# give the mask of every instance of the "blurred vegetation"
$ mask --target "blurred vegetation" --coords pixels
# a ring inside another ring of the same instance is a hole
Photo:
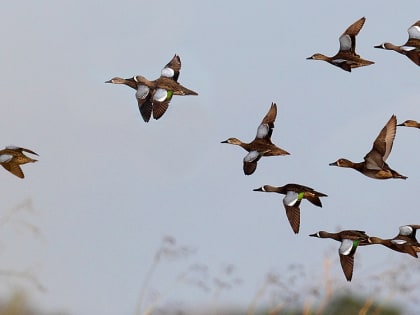
[[[180,272],[175,272],[171,275],[166,290],[159,290],[153,287],[154,276],[162,272],[173,269],[170,264],[175,262],[183,264],[196,253],[195,249],[178,243],[173,236],[165,236],[157,249],[150,266],[142,282],[134,315],[278,315],[282,314],[295,315],[400,315],[407,311],[392,302],[400,297],[420,306],[420,297],[415,296],[419,278],[412,275],[420,274],[420,264],[413,264],[412,259],[399,266],[367,278],[364,284],[353,283],[350,290],[348,286],[343,286],[343,275],[339,273],[340,279],[333,278],[329,272],[339,263],[329,257],[336,257],[336,252],[325,257],[323,271],[316,275],[308,272],[302,264],[292,264],[280,273],[272,271],[265,274],[253,297],[249,297],[249,305],[226,308],[221,300],[231,291],[240,286],[244,281],[239,275],[238,268],[232,264],[225,263],[215,270],[205,264],[197,262],[188,265]],[[7,299],[0,299],[0,315],[40,315],[47,314],[36,309],[22,292],[17,292]],[[0,270],[0,284],[2,279],[24,282],[42,293],[46,289],[31,271]],[[192,290],[199,290],[209,296],[208,306],[194,306],[193,301],[175,301],[170,297],[181,286],[187,286]],[[68,314],[54,312],[47,315]]]
[[[165,237],[157,252],[142,288],[134,315],[278,315],[282,314],[295,315],[299,314],[306,315],[400,315],[405,313],[400,306],[391,304],[395,297],[401,296],[415,303],[420,299],[413,295],[417,285],[416,280],[409,271],[420,269],[417,265],[413,266],[410,261],[396,268],[378,274],[368,279],[369,285],[365,287],[354,285],[351,290],[342,286],[344,279],[335,279],[330,275],[331,267],[333,263],[327,256],[324,260],[324,272],[319,274],[320,279],[312,287],[307,283],[314,283],[314,278],[310,281],[303,265],[297,264],[290,265],[287,271],[282,273],[268,272],[265,276],[260,287],[247,306],[227,309],[223,308],[223,304],[218,303],[218,298],[229,290],[233,290],[244,281],[237,275],[237,268],[231,264],[226,264],[215,274],[211,272],[208,266],[198,263],[194,264],[177,276],[173,288],[179,285],[188,285],[201,290],[211,295],[210,304],[206,307],[199,307],[192,309],[190,305],[183,305],[182,303],[170,302],[170,291],[160,294],[151,299],[145,298],[154,274],[162,263],[171,261],[192,255],[196,252],[189,247],[178,245],[174,237]]]
[[[23,292],[19,291],[13,294],[7,301],[0,301],[0,315],[64,315],[64,313],[47,313],[36,310],[36,308],[28,302],[26,295]]]

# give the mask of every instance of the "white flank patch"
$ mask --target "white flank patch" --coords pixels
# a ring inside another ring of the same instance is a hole
[[[283,203],[288,206],[294,206],[296,203],[298,199],[298,193],[297,193],[293,191],[288,191],[286,195],[283,199]]]
[[[343,239],[341,245],[339,249],[339,253],[343,255],[349,255],[353,247],[353,240],[345,239]]]
[[[409,51],[414,50],[417,48],[410,46],[401,46],[400,48],[405,51]]]
[[[391,240],[391,241],[393,244],[402,245],[407,243],[407,241],[398,239],[394,239],[396,240]]]
[[[411,226],[407,226],[407,225],[405,226],[400,226],[399,229],[401,235],[411,235],[413,232],[413,228]]]
[[[408,29],[409,37],[411,38],[420,39],[420,27],[418,26],[413,26]]]
[[[269,130],[269,126],[266,124],[262,124],[258,127],[257,132],[257,138],[265,138],[263,137],[267,136]]]
[[[244,161],[247,162],[252,162],[259,158],[260,154],[258,151],[253,151],[249,152],[244,158]]]
[[[333,59],[332,62],[336,64],[340,64],[344,62],[345,62],[349,61],[345,59]]]
[[[5,154],[1,154],[3,155],[0,155],[0,163],[8,162],[14,157],[11,155]]]
[[[163,102],[167,97],[167,90],[159,88],[157,89],[156,89],[154,94],[153,99],[159,102]]]
[[[149,92],[149,88],[147,86],[143,85],[139,85],[136,93],[136,98],[141,99],[145,99],[147,96]]]
[[[174,71],[172,68],[166,67],[164,68],[163,68],[161,72],[161,76],[171,78],[173,77],[175,72]]]

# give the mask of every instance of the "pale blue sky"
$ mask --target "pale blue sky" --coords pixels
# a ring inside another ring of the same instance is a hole
[[[190,258],[161,265],[150,287],[163,292],[178,274],[196,262],[206,264],[214,277],[226,263],[236,265],[235,274],[244,281],[241,285],[220,295],[217,303],[241,304],[246,310],[268,271],[285,274],[291,264],[304,264],[309,288],[322,283],[323,260],[327,254],[333,259],[332,271],[339,287],[357,289],[382,271],[407,263],[418,268],[419,261],[380,246],[363,248],[357,252],[353,282],[346,283],[337,258],[338,242],[307,237],[318,230],[361,229],[379,237],[393,237],[402,224],[420,224],[417,206],[420,178],[416,146],[420,133],[417,129],[399,128],[389,162],[390,167],[407,176],[407,180],[374,181],[352,170],[329,167],[329,163],[340,157],[361,161],[379,132],[393,113],[400,123],[407,119],[420,119],[419,68],[408,59],[396,53],[372,48],[385,40],[402,45],[407,39],[407,28],[419,19],[420,3],[416,0],[400,2],[356,0],[344,9],[340,2],[272,1],[253,3],[217,1],[202,3],[195,1],[133,1],[131,2],[76,1],[6,2],[0,13],[2,48],[0,52],[1,144],[28,147],[40,154],[38,163],[22,166],[26,177],[23,181],[2,169],[0,173],[2,217],[22,202],[34,211],[17,213],[0,231],[2,269],[31,270],[48,290],[41,293],[25,282],[10,280],[0,287],[0,292],[9,292],[16,287],[24,287],[36,305],[46,310],[62,310],[72,314],[133,314],[142,284],[162,237],[168,235],[197,250]],[[174,97],[166,114],[159,120],[145,124],[139,114],[133,89],[102,83],[115,76],[130,77],[137,73],[154,80],[175,53],[180,54],[182,66],[179,82],[197,92],[200,96]],[[263,158],[252,176],[243,176],[242,160],[246,152],[241,148],[219,143],[231,136],[248,142],[254,138],[257,126],[273,101],[278,104],[278,115],[272,141],[292,154],[284,157]],[[290,182],[304,184],[327,194],[321,210],[304,201],[301,207],[301,233],[294,235],[287,221],[280,195],[256,193],[251,190],[265,184],[280,186]],[[364,15],[367,20],[357,39],[357,53],[376,64],[348,73],[324,62],[304,60],[316,51],[331,56],[338,51],[338,38],[347,27]],[[213,303],[213,295],[181,284],[175,292],[171,292],[162,302],[180,301],[185,305]],[[41,237],[34,237],[21,220],[40,228]]]

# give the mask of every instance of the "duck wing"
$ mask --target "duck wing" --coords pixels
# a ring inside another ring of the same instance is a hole
[[[150,90],[150,88],[145,85],[138,85],[136,96],[138,103],[139,110],[144,121],[147,122],[149,121],[152,113],[152,109],[153,109],[151,97],[152,97]]]
[[[351,281],[353,273],[354,263],[354,255],[356,251],[359,241],[355,240],[347,239],[343,239],[340,246],[339,250],[340,262],[342,269],[347,280],[347,281]]]
[[[319,198],[320,197],[326,197],[327,195],[323,193],[314,190],[313,188],[306,186],[298,184],[291,183],[289,184],[284,185],[286,186],[280,187],[285,191],[293,191],[297,193],[303,193],[303,198],[308,200],[309,201],[313,204],[319,207],[322,207],[322,204]]]
[[[257,130],[256,138],[254,139],[263,139],[270,140],[272,134],[277,113],[277,108],[276,103],[272,103],[270,108],[268,112],[263,119]]]
[[[408,30],[407,29],[409,36],[409,40],[413,39],[416,40],[420,40],[420,20],[410,26]],[[416,44],[415,47],[420,47],[418,46],[420,43],[418,42],[417,42],[417,46]]]
[[[254,173],[257,167],[257,163],[262,156],[260,152],[253,150],[255,151],[251,151],[244,157],[243,162],[243,170],[245,175],[250,175]]]
[[[154,119],[158,120],[167,110],[170,102],[174,93],[165,89],[161,88],[157,88],[153,93],[152,101],[153,105],[153,115]]]
[[[13,163],[5,163],[1,165],[6,169],[6,170],[10,172],[16,176],[20,178],[24,178],[24,175],[22,170],[19,164]]]
[[[352,54],[357,56],[355,49],[356,45],[356,37],[358,33],[359,33],[365,22],[365,17],[362,17],[347,28],[343,34],[339,37],[340,47],[340,52],[344,52],[348,51]]]
[[[375,140],[372,148],[370,152],[365,155],[364,159],[366,163],[366,167],[370,169],[382,169],[392,149],[393,143],[396,133],[397,120],[395,115],[392,115],[388,122],[383,128]]]
[[[295,234],[299,233],[300,225],[300,209],[299,204],[300,206],[300,201],[293,206],[291,206],[284,204],[284,207],[286,211],[286,215],[290,224],[291,227]]]
[[[177,82],[178,80],[179,75],[181,67],[181,63],[180,58],[176,53],[169,63],[165,65],[161,72],[161,77],[165,77],[170,78]]]

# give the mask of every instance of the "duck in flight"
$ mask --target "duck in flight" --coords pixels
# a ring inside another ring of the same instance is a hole
[[[181,67],[180,57],[178,55],[174,55],[170,62],[162,69],[160,77],[154,81],[150,81],[142,76],[136,76],[126,79],[118,77],[114,77],[104,83],[121,84],[126,85],[136,90],[136,97],[141,115],[144,121],[148,123],[153,113],[153,118],[157,120],[157,119],[161,118],[166,111],[173,96],[174,95],[198,95],[198,93],[189,89],[178,83],[178,79]]]
[[[312,60],[321,60],[325,61],[346,71],[351,72],[352,69],[373,64],[375,63],[372,61],[366,60],[360,57],[356,52],[356,37],[365,23],[365,17],[362,17],[347,28],[343,34],[339,38],[340,47],[338,53],[331,57],[329,57],[319,53],[317,53],[305,59]]]
[[[230,138],[220,143],[227,143],[240,146],[244,149],[249,152],[243,159],[243,170],[245,175],[250,175],[254,173],[257,167],[257,163],[262,156],[268,156],[287,155],[291,154],[272,143],[271,138],[277,113],[277,107],[275,103],[272,103],[268,112],[257,129],[257,133],[255,139],[249,143],[245,143],[236,138]]]
[[[329,164],[330,166],[334,166],[352,168],[371,178],[378,179],[386,179],[393,178],[406,179],[407,177],[390,168],[386,161],[391,152],[396,132],[397,124],[397,120],[395,115],[392,115],[375,140],[372,148],[365,156],[363,162],[356,163],[343,158],[338,159],[337,161]]]

